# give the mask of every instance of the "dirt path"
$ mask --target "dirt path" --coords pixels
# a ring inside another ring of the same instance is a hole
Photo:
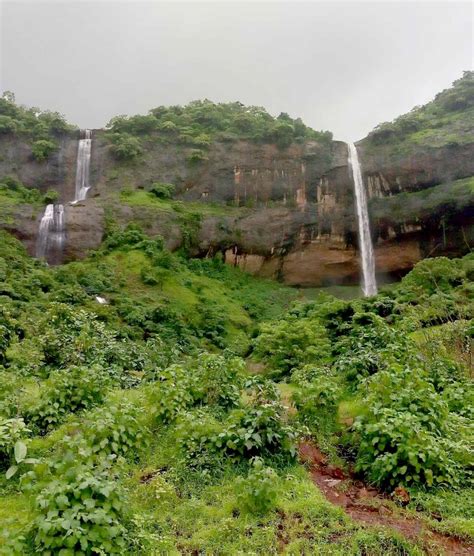
[[[347,514],[357,522],[373,526],[383,526],[393,529],[408,539],[417,542],[421,540],[428,555],[433,556],[448,555],[474,556],[474,546],[457,538],[446,536],[431,530],[421,519],[411,516],[401,508],[395,510],[389,498],[358,481],[354,481],[339,468],[329,465],[324,455],[310,442],[302,442],[299,446],[300,460],[308,466],[313,481],[330,502],[343,508]]]

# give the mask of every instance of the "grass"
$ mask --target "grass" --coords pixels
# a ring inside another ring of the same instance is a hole
[[[207,216],[241,216],[246,212],[250,212],[250,209],[222,204],[205,202],[185,202],[167,199],[160,199],[151,193],[143,190],[123,190],[120,194],[120,202],[126,205],[133,206],[148,207],[167,212],[174,212],[188,214],[201,214]]]
[[[382,199],[374,198],[370,200],[370,211],[373,218],[387,219],[394,223],[408,223],[430,218],[437,214],[441,216],[447,216],[458,212],[474,203],[474,177],[448,182],[416,192],[410,193],[402,193]]]

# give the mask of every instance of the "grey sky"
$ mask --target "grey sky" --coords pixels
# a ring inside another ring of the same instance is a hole
[[[429,100],[473,65],[472,3],[468,2],[264,2],[168,3],[154,2],[3,0],[1,17],[0,89],[15,91],[18,102],[60,111],[72,122],[84,127],[102,127],[113,115],[141,113],[161,104],[182,104],[194,99],[207,98],[217,101],[239,100],[244,103],[264,106],[274,115],[284,111],[317,129],[330,129],[338,139],[358,140],[379,123],[389,120]]]

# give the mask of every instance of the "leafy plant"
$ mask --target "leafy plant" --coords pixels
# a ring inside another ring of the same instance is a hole
[[[0,420],[0,466],[8,468],[6,472],[6,478],[9,479],[15,475],[19,468],[20,464],[29,464],[36,463],[37,459],[27,458],[27,437],[31,431],[26,426],[22,418],[14,419]]]
[[[109,377],[99,365],[91,368],[83,367],[75,367],[54,371],[46,382],[39,400],[31,407],[27,408],[26,413],[29,421],[37,426],[43,433],[48,431],[62,421],[68,413],[73,413],[88,408],[101,402],[105,395],[107,387],[110,382]]]
[[[251,467],[246,479],[241,478],[237,484],[237,498],[240,508],[250,513],[257,514],[264,514],[275,508],[278,491],[276,487],[278,476],[273,468],[265,466],[264,461],[258,457],[254,457],[251,461]]]
[[[47,159],[57,148],[57,144],[51,140],[45,139],[41,139],[34,142],[32,146],[32,153],[34,157],[37,161],[41,162]]]
[[[172,197],[175,190],[175,185],[168,183],[156,182],[152,184],[150,189],[150,193],[156,197],[160,199],[168,199]]]
[[[124,505],[122,496],[106,465],[93,468],[76,461],[76,455],[71,452],[66,454],[63,461],[56,466],[55,474],[38,496],[36,501],[39,513],[34,526],[36,548],[40,553],[85,554],[123,554],[126,549],[125,529],[122,523]]]

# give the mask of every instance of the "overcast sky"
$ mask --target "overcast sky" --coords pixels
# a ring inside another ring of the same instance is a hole
[[[336,2],[199,2],[83,1],[1,0],[0,89],[14,91],[19,102],[60,111],[72,122],[82,127],[102,127],[113,115],[143,113],[158,105],[182,104],[194,99],[207,98],[218,102],[238,100],[246,104],[261,105],[274,115],[284,111],[317,129],[330,129],[338,139],[355,140],[362,138],[378,123],[389,120],[430,99],[473,65],[473,18],[471,2]]]

